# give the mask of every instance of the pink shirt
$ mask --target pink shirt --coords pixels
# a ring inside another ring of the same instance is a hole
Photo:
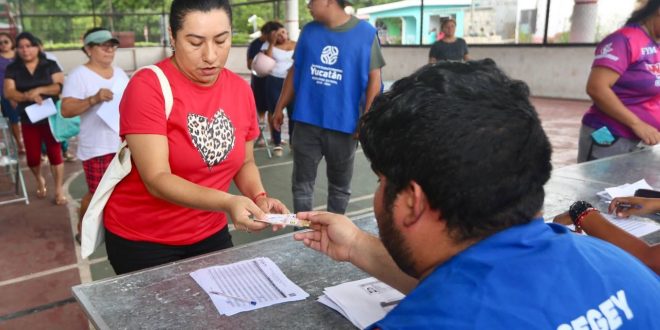
[[[592,67],[605,67],[616,72],[621,75],[612,88],[614,92],[628,109],[646,123],[660,130],[660,54],[658,50],[658,45],[646,32],[642,27],[636,24],[625,26],[606,37],[596,48],[594,61]],[[631,129],[610,117],[599,109],[594,103],[584,116],[582,121],[584,125],[597,129],[606,126],[616,136],[632,139],[638,139]]]

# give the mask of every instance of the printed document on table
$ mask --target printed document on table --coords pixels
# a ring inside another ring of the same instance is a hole
[[[405,297],[402,293],[386,284],[372,277],[364,279],[345,283],[324,289],[324,294],[318,298],[319,302],[338,311],[356,326],[361,329],[365,328],[381,319],[401,301]]]
[[[651,220],[642,220],[638,217],[622,218],[617,217],[617,216],[605,213],[600,213],[603,217],[613,224],[627,232],[636,237],[641,237],[654,232],[660,230],[660,224]],[[572,230],[576,230],[575,229],[574,225],[568,225],[567,227]]]
[[[112,88],[113,95],[113,99],[109,101],[102,102],[100,107],[97,112],[97,115],[111,128],[119,135],[119,105],[125,89],[128,83],[128,80],[119,80],[121,81],[116,81]]]
[[[260,257],[231,264],[204,268],[190,273],[191,276],[210,297],[220,314],[230,316],[241,312],[253,310],[285,302],[303,300],[309,296],[304,290],[288,279],[275,263],[271,259]]]
[[[602,214],[604,217],[615,225],[626,231],[636,237],[641,237],[654,232],[660,229],[660,224],[657,223],[651,220],[638,220],[634,218],[619,218],[614,215],[608,214]]]
[[[42,104],[38,104],[36,103],[25,108],[26,113],[31,122],[34,123],[51,116],[57,113],[57,109],[51,97],[43,100]]]

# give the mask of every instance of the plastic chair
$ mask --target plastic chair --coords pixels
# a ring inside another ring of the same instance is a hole
[[[8,199],[0,199],[0,205],[23,201],[29,205],[29,200],[18,156],[18,150],[16,145],[12,138],[9,125],[4,117],[0,117],[0,130],[2,134],[2,141],[0,141],[0,188],[0,195],[5,196],[12,196]],[[9,183],[9,189],[3,189]]]

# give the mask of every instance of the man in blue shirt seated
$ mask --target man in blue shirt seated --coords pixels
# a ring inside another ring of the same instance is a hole
[[[390,91],[378,97],[360,124],[360,142],[380,182],[374,197],[374,207],[380,238],[361,231],[348,219],[340,215],[317,212],[298,213],[299,218],[311,220],[313,230],[296,234],[294,238],[338,261],[347,261],[407,294],[406,298],[383,319],[370,328],[497,329],[659,329],[660,282],[658,276],[629,254],[599,239],[571,234],[564,226],[544,223],[541,214],[544,197],[544,185],[551,175],[551,146],[529,98],[529,90],[524,82],[508,79],[491,60],[464,63],[448,62],[425,67],[412,75],[396,82]]]

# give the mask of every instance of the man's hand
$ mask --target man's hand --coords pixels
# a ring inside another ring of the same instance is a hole
[[[277,131],[281,131],[281,127],[283,123],[283,117],[284,117],[283,113],[283,109],[277,109],[277,107],[273,114],[273,128]]]
[[[572,220],[569,215],[568,211],[558,215],[553,219],[553,223],[556,223],[561,224],[565,226],[574,225]],[[575,232],[580,233],[583,231],[579,228],[576,228]]]
[[[305,245],[315,250],[323,253],[337,261],[351,261],[352,250],[356,243],[364,233],[346,217],[341,215],[325,212],[301,212],[296,215],[299,219],[311,221],[311,231],[308,231],[294,234],[294,240],[303,241]]]

